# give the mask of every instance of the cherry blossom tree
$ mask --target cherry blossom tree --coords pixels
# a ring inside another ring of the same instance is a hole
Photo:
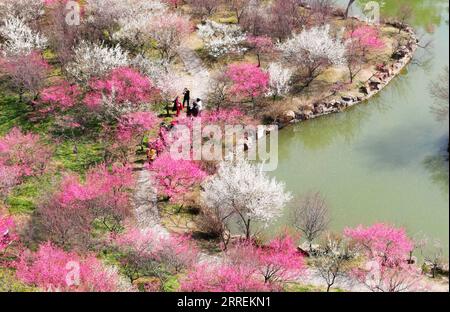
[[[112,70],[104,79],[92,79],[89,84],[91,90],[84,99],[84,103],[88,108],[97,113],[102,117],[109,119],[116,119],[126,113],[135,112],[147,107],[151,99],[157,92],[151,80],[130,68],[124,67]]]
[[[83,41],[75,48],[73,61],[67,65],[66,70],[70,77],[80,83],[85,84],[92,78],[98,78],[103,76],[115,69],[128,66],[130,62],[128,55],[128,52],[124,51],[118,44],[114,47],[107,47],[102,44],[89,43],[85,41]]]
[[[269,83],[269,90],[268,95],[274,97],[274,99],[277,97],[284,96],[288,94],[291,88],[292,77],[293,75],[293,70],[289,68],[284,67],[281,63],[270,63],[268,69],[268,73],[270,78]]]
[[[251,48],[255,51],[258,59],[258,67],[262,66],[261,65],[261,55],[265,53],[269,53],[273,50],[274,46],[273,42],[271,38],[267,36],[250,36],[248,37],[247,38],[247,42]]]
[[[202,199],[205,205],[216,210],[222,217],[223,222],[228,223],[233,219],[237,219],[241,229],[247,239],[250,239],[254,235],[253,222],[266,226],[273,223],[279,217],[284,206],[291,198],[291,195],[285,191],[284,184],[278,182],[274,179],[270,179],[259,167],[242,160],[235,163],[227,162],[221,164],[219,169],[217,175],[203,185]]]
[[[247,49],[242,45],[245,43],[246,37],[238,25],[228,25],[219,23],[209,20],[208,20],[203,24],[198,25],[198,35],[203,40],[206,50],[211,57],[218,58],[227,54],[234,53],[238,54],[243,52]]]
[[[338,39],[333,38],[330,34],[330,25],[326,25],[321,27],[314,27],[308,30],[304,30],[298,34],[296,34],[290,39],[285,42],[278,45],[278,47],[282,52],[285,59],[289,62],[291,62],[302,68],[306,72],[305,77],[305,88],[319,75],[326,66],[331,65],[337,65],[337,66],[346,64],[346,57],[345,59],[346,48],[344,44]]]
[[[131,290],[131,285],[125,285],[118,273],[117,270],[111,267],[107,267],[92,255],[82,257],[73,252],[66,252],[50,243],[40,244],[38,249],[35,253],[28,251],[24,251],[15,265],[17,277],[23,282],[30,285],[36,286],[45,291],[84,292],[107,292]]]
[[[4,39],[4,43],[0,45],[0,49],[4,55],[12,56],[19,55],[26,55],[35,50],[43,50],[47,45],[47,38],[34,31],[27,25],[25,21],[17,17],[11,16],[4,20],[3,21],[3,25],[0,26],[0,37]]]
[[[243,63],[241,64],[233,64],[229,65],[227,70],[226,75],[233,83],[230,89],[231,94],[241,100],[246,99],[250,99],[254,106],[256,105],[256,98],[262,95],[268,91],[269,81],[269,75],[263,71],[256,65],[249,63]]]
[[[32,133],[24,134],[17,128],[13,128],[8,134],[0,139],[0,164],[7,166],[12,167],[14,171],[18,171],[20,178],[42,174],[45,170],[48,162],[51,156],[51,151],[47,146],[43,144],[40,136]]]
[[[149,169],[155,172],[155,177],[158,183],[161,188],[161,192],[169,197],[172,202],[176,202],[182,199],[185,194],[194,190],[195,187],[199,185],[206,177],[206,173],[201,170],[199,166],[194,162],[186,160],[174,160],[170,154],[166,153],[157,158],[151,165]]]

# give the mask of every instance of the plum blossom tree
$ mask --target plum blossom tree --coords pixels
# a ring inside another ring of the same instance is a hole
[[[243,52],[247,49],[242,45],[245,43],[246,37],[239,26],[235,25],[228,25],[219,23],[209,20],[208,20],[203,24],[198,25],[198,36],[204,41],[205,47],[211,57],[218,58],[227,54],[234,53],[238,54]]]
[[[94,77],[101,77],[106,74],[115,69],[128,66],[130,62],[128,55],[128,52],[124,51],[118,44],[114,47],[107,47],[101,43],[101,45],[84,41],[74,49],[74,58],[72,62],[68,64],[66,70],[71,77],[78,82],[84,84]]]
[[[44,10],[45,4],[43,0],[2,0],[0,3],[0,19],[3,19],[11,15],[17,17],[25,22],[31,22],[35,21],[44,14]]]
[[[304,267],[303,257],[297,252],[294,241],[291,236],[285,236],[274,239],[266,246],[257,246],[252,243],[247,241],[238,243],[231,249],[227,251],[223,260],[221,263],[203,263],[193,267],[181,282],[181,291],[198,292],[206,291],[215,292],[262,291],[278,291],[282,289],[283,284],[301,275]]]
[[[181,282],[181,290],[187,292],[261,292],[270,290],[263,280],[254,277],[254,270],[250,270],[246,267],[236,267],[231,265],[217,264],[208,265],[204,264],[200,264],[189,270],[188,275]]]
[[[229,262],[236,266],[246,266],[250,269],[254,269],[254,274],[263,279],[266,284],[270,285],[269,287],[274,290],[279,289],[282,284],[293,280],[297,278],[302,274],[304,267],[304,263],[303,256],[298,252],[295,240],[296,239],[286,233],[269,241],[267,245],[260,246],[251,241],[247,241],[239,242],[227,251],[227,258]]]
[[[171,61],[176,54],[176,48],[180,45],[183,38],[184,38],[193,31],[192,25],[188,18],[178,14],[171,13],[166,15],[156,17],[151,21],[149,34],[156,42],[156,47],[159,51],[162,58],[166,60]]]
[[[345,59],[346,48],[344,44],[341,40],[333,38],[330,34],[330,26],[328,25],[318,27],[314,27],[308,30],[304,30],[298,34],[296,34],[290,39],[285,42],[278,45],[278,47],[282,52],[284,57],[287,61],[292,62],[306,71],[305,80],[305,87],[307,86],[321,73],[325,66],[330,65],[342,65],[346,64],[346,57]]]
[[[270,26],[268,27],[272,32],[272,36],[281,40],[291,36],[294,29],[304,26],[305,22],[305,15],[301,14],[299,8],[299,1],[295,0],[275,0],[270,9],[271,16],[270,17]]]
[[[195,187],[199,185],[206,177],[206,173],[202,171],[198,164],[194,162],[186,160],[174,160],[169,153],[166,153],[157,158],[151,165],[149,169],[155,172],[155,177],[161,189],[162,193],[168,196],[172,202],[176,202],[182,199],[185,194],[194,190]]]
[[[408,290],[416,290],[420,288],[421,277],[419,271],[411,264],[407,262],[410,253],[413,248],[413,243],[408,237],[404,229],[400,228],[395,228],[385,224],[380,223],[366,228],[362,226],[352,229],[345,229],[344,234],[354,242],[364,254],[367,260],[366,267],[355,269],[352,274],[372,291],[377,292],[402,292]]]
[[[80,182],[78,177],[71,175],[65,177],[61,183],[58,190],[48,199],[43,201],[38,207],[38,214],[40,218],[42,233],[45,239],[49,239],[61,246],[68,247],[78,247],[82,249],[86,248],[92,238],[90,234],[95,223],[110,232],[116,232],[120,230],[123,222],[131,213],[131,201],[130,190],[134,185],[134,177],[130,167],[115,165],[110,169],[103,164],[88,171],[84,184]]]
[[[381,40],[379,32],[376,28],[367,25],[356,27],[352,24],[350,29],[347,34],[346,49],[347,47],[346,55],[347,63],[350,79],[350,83],[352,83],[357,74],[363,69],[363,63],[367,61],[368,53],[381,50],[385,47],[385,43]]]
[[[40,100],[41,104],[49,106],[48,111],[64,111],[73,107],[77,104],[79,99],[81,95],[81,91],[77,84],[72,84],[64,80],[53,86],[46,88],[41,91]]]
[[[369,259],[378,260],[384,266],[389,266],[398,264],[404,262],[408,259],[409,252],[413,249],[413,242],[408,237],[405,230],[401,228],[396,228],[385,224],[380,223],[369,227],[358,226],[358,227],[354,229],[348,228],[344,230],[344,235],[351,239],[361,247]]]
[[[104,79],[92,79],[89,84],[91,90],[84,99],[85,105],[94,112],[98,112],[101,117],[108,119],[116,119],[124,114],[138,111],[146,106],[150,101],[157,91],[154,87],[152,81],[131,68],[123,67],[112,70]]]
[[[269,90],[268,95],[274,97],[274,99],[277,97],[284,96],[288,94],[291,88],[291,84],[292,80],[293,70],[289,68],[284,67],[281,63],[270,63],[267,71],[270,77],[269,82]]]
[[[26,55],[35,50],[39,50],[44,49],[47,45],[47,38],[32,30],[25,22],[25,21],[17,17],[11,16],[4,20],[3,21],[3,25],[0,26],[0,37],[4,39],[4,43],[0,45],[0,49],[4,55],[10,56],[19,55]]]
[[[239,99],[242,100],[250,99],[254,106],[256,105],[256,99],[260,96],[264,94],[268,91],[269,81],[269,74],[261,70],[257,65],[249,63],[244,63],[240,64],[233,64],[229,65],[225,75],[232,81],[232,85],[229,92]]]
[[[258,59],[258,67],[262,66],[261,65],[261,56],[262,54],[271,52],[273,50],[274,46],[273,42],[271,38],[267,36],[250,36],[248,37],[247,38],[247,42],[251,48],[255,51]]]
[[[291,195],[285,191],[284,184],[278,182],[274,179],[271,179],[256,165],[251,164],[243,160],[240,160],[235,163],[225,162],[220,165],[217,175],[203,185],[204,191],[201,196],[205,205],[213,209],[222,216],[220,219],[227,223],[237,219],[241,229],[246,238],[249,239],[253,236],[254,230],[252,226],[254,222],[267,226],[272,223],[279,217],[284,206],[291,198]]]
[[[40,136],[32,133],[24,134],[17,128],[13,128],[8,134],[0,139],[0,164],[12,167],[19,172],[21,178],[34,175],[39,175],[43,173],[51,156],[51,151],[47,146],[43,144]]]
[[[223,2],[223,0],[187,0],[187,2],[191,7],[194,13],[199,15],[203,17],[206,15],[207,16],[211,16],[219,7]]]
[[[20,183],[20,171],[19,167],[15,166],[7,166],[3,164],[0,161],[0,200],[5,200],[10,193],[13,188],[14,187]]]
[[[26,55],[18,55],[6,57],[2,60],[0,60],[0,66],[7,74],[10,78],[11,85],[18,91],[21,101],[23,98],[24,94],[28,92],[32,101],[36,100],[38,98],[41,88],[45,85],[45,80],[50,70],[50,66],[38,52],[31,52]]]
[[[126,286],[115,268],[107,267],[92,255],[82,257],[73,252],[67,252],[58,248],[49,242],[40,245],[38,249],[35,253],[28,251],[24,251],[15,265],[17,277],[22,281],[27,284],[36,286],[45,291],[84,292],[107,292],[131,290],[131,285]]]
[[[128,230],[124,233],[112,238],[112,246],[123,254],[120,260],[125,273],[132,283],[142,276],[149,276],[156,277],[162,282],[166,279],[169,274],[176,274],[194,265],[198,259],[198,249],[187,236],[168,235],[149,229],[141,230],[134,228]]]

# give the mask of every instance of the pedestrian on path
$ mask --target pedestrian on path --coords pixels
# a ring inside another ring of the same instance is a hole
[[[180,102],[179,97],[180,96],[177,96],[174,101],[174,106],[173,110],[176,111],[176,117],[179,117],[181,112],[182,112],[183,108],[183,104]]]
[[[187,88],[185,88],[183,92],[183,107],[187,107],[189,110],[190,98],[190,90]]]

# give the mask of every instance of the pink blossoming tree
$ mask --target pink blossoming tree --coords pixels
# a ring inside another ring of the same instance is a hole
[[[87,94],[84,101],[87,107],[96,112],[103,113],[107,117],[115,119],[126,113],[137,111],[144,106],[149,103],[152,98],[157,92],[150,80],[133,69],[124,67],[113,70],[106,78],[95,78],[91,80],[89,84],[92,91]]]
[[[194,162],[186,160],[174,160],[168,152],[159,157],[150,165],[149,169],[155,172],[155,177],[161,189],[162,193],[170,198],[171,202],[177,202],[183,199],[185,194],[193,191],[206,177],[206,173],[201,170],[199,166]]]
[[[29,251],[25,251],[16,263],[16,273],[18,278],[24,283],[38,287],[45,291],[84,292],[111,292],[125,290],[121,288],[120,275],[112,268],[105,267],[102,263],[93,256],[82,257],[72,252],[66,252],[50,243],[40,244],[37,252],[33,253]]]
[[[267,36],[251,36],[247,37],[247,42],[250,47],[254,50],[257,56],[258,60],[258,67],[261,67],[261,55],[266,53],[270,53],[274,48],[274,44],[271,38]]]
[[[257,65],[249,63],[245,63],[241,64],[233,64],[229,65],[225,75],[231,80],[232,84],[230,91],[230,93],[240,100],[250,99],[255,107],[256,103],[256,99],[260,96],[267,92],[269,84],[269,75],[260,69]]]
[[[13,128],[7,135],[0,139],[0,164],[7,166],[13,167],[15,172],[19,171],[20,178],[41,174],[45,171],[47,164],[51,156],[51,151],[47,146],[43,144],[40,136],[32,133],[26,134],[22,133],[18,128]]]

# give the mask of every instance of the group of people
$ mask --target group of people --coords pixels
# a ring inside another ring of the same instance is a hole
[[[191,93],[189,89],[185,88],[183,92],[183,99],[182,103],[179,96],[177,96],[173,102],[174,105],[172,110],[176,112],[176,116],[179,117],[182,111],[186,108],[187,110],[187,116],[190,117],[200,117],[203,109],[203,104],[202,99],[198,98],[191,102]]]

